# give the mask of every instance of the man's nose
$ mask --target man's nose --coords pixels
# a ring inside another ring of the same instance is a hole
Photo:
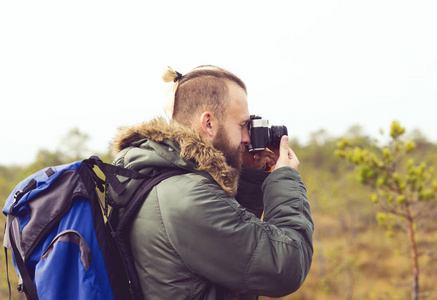
[[[249,130],[246,126],[243,130],[242,134],[242,138],[241,143],[245,145],[246,146],[250,145],[250,139]]]

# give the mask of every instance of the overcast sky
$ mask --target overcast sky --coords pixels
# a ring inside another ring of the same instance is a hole
[[[324,129],[333,136],[343,135],[351,125],[361,125],[369,135],[377,137],[379,128],[388,129],[392,120],[398,120],[409,130],[420,129],[429,140],[437,142],[436,102],[437,98],[437,1],[143,1],[40,1],[1,1],[0,6],[0,135],[1,147],[0,164],[32,162],[39,148],[56,150],[61,139],[71,128],[76,127],[90,135],[89,147],[97,151],[104,151],[120,126],[132,125],[162,115],[167,89],[171,86],[160,79],[167,65],[182,73],[202,64],[218,65],[235,73],[247,83],[250,112],[267,117],[272,125],[287,125],[290,136],[305,142],[312,132]]]

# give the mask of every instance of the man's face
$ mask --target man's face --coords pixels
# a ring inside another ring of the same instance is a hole
[[[242,154],[245,149],[244,145],[239,144],[238,146],[232,146],[230,140],[229,136],[224,127],[225,126],[221,126],[213,142],[213,146],[217,149],[222,151],[226,159],[227,164],[236,169],[239,170],[241,169],[242,159]]]
[[[250,139],[247,125],[250,119],[247,101],[247,96],[244,90],[240,86],[233,82],[228,82],[229,95],[228,93],[230,103],[226,115],[224,122],[220,126],[219,130],[214,138],[213,143],[215,147],[223,152],[229,165],[239,170],[241,169],[242,154],[247,146],[250,144]]]

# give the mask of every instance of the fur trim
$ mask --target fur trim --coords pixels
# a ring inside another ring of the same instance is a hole
[[[162,118],[158,118],[151,121],[128,127],[124,127],[120,129],[112,144],[112,150],[115,155],[123,149],[128,147],[134,142],[144,138],[147,138],[157,142],[161,142],[165,140],[170,140],[178,143],[182,149],[180,155],[184,160],[189,160],[193,159],[198,165],[197,170],[205,171],[211,175],[227,194],[234,196],[237,192],[238,184],[239,171],[228,165],[222,152],[214,148],[211,143],[205,141],[202,137],[186,127],[175,122],[169,123]]]

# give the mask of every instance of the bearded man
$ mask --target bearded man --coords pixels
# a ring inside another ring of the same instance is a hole
[[[156,185],[147,196],[133,223],[129,239],[144,299],[256,299],[260,295],[279,297],[292,293],[301,286],[309,271],[313,255],[312,238],[314,226],[312,221],[305,187],[298,172],[299,161],[288,145],[288,136],[281,138],[281,148],[254,154],[248,152],[247,147],[250,143],[248,124],[250,117],[248,109],[246,86],[237,76],[223,69],[212,66],[201,66],[184,75],[169,69],[163,77],[165,81],[175,81],[175,89],[172,119],[168,122],[160,118],[135,126],[121,129],[113,144],[113,148],[117,155],[114,164],[139,171],[144,174],[151,174],[162,168],[183,168],[187,173],[171,177]],[[123,183],[127,190],[118,201],[124,201],[133,195],[138,185],[127,178]],[[272,172],[264,171],[267,163],[271,166]]]

